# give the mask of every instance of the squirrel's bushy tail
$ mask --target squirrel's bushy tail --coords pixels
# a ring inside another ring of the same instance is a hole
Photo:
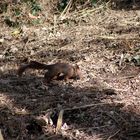
[[[21,74],[25,71],[27,70],[25,69],[46,69],[50,66],[45,64],[44,64],[34,61],[30,61],[30,63],[28,64],[21,65],[19,69],[18,70],[18,75],[21,76],[23,75]]]

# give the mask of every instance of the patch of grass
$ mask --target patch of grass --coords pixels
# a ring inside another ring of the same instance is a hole
[[[30,17],[29,16],[30,12],[33,16],[38,16],[42,9],[42,8],[38,1],[34,0],[25,0],[21,3],[16,4],[12,3],[5,2],[1,4],[0,5],[0,13],[3,14],[3,20],[6,25],[10,27],[18,27],[22,25],[22,24],[31,23],[33,22],[33,26],[35,21],[35,23],[35,24],[39,24],[41,22],[38,20],[36,21]]]

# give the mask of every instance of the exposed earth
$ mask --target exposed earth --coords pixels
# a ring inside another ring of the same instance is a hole
[[[52,22],[55,22],[51,25],[46,22],[40,25],[34,26],[23,26],[21,35],[13,35],[13,28],[9,27],[2,22],[0,24],[0,97],[0,129],[5,140],[91,140],[140,140],[140,10],[131,8],[127,10],[105,8],[102,5],[96,8],[91,8],[77,12],[72,12],[60,19],[59,16],[53,17]],[[25,63],[26,59],[39,61],[47,64],[51,64],[59,61],[79,65],[83,75],[80,80],[58,81],[54,81],[49,85],[42,83],[45,70],[29,70],[25,72],[22,78],[18,77],[16,72],[20,64]],[[58,114],[63,123],[60,130],[56,133],[56,127],[60,126],[57,124]],[[60,117],[62,114],[63,118]]]

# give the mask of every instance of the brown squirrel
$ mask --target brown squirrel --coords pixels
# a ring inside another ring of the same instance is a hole
[[[36,61],[31,61],[27,64],[24,64],[19,67],[18,72],[18,76],[21,77],[23,73],[26,69],[42,69],[46,70],[46,69],[48,70],[45,74],[44,78],[45,82],[49,83],[51,80],[55,79],[59,80],[60,79],[64,79],[66,81],[69,79],[80,79],[81,75],[80,69],[78,65],[73,66],[67,63],[57,63],[48,65],[40,63]]]

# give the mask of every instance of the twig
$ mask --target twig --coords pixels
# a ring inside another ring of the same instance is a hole
[[[60,18],[61,20],[63,16],[64,18],[64,16],[68,11],[72,4],[73,0],[69,0],[68,4],[67,5],[63,11],[60,16]]]
[[[97,8],[95,8],[91,10],[86,10],[86,12],[85,11],[84,9],[83,12],[81,13],[81,16],[79,16],[77,17],[79,19],[82,18],[88,15],[87,14],[93,13],[93,12],[96,12],[97,10],[103,9],[105,7],[102,5],[100,7]],[[86,14],[85,14],[86,13]]]
[[[129,122],[125,120],[122,116],[115,111],[114,113],[121,118],[122,121],[126,124],[131,124]]]
[[[74,110],[79,109],[87,108],[90,107],[103,105],[107,105],[109,103],[99,103],[97,104],[90,104],[77,107],[69,108],[64,109],[64,111]]]
[[[99,77],[93,79],[104,80],[118,80],[127,79],[134,78],[140,74],[138,73],[139,74],[125,76],[121,77],[116,77],[112,78],[114,77],[102,78],[97,78]]]
[[[0,140],[4,140],[3,136],[1,132],[1,128],[0,130]]]
[[[94,127],[89,127],[79,128],[76,130],[80,130],[91,129],[96,129],[103,128],[108,126],[110,125],[102,125],[104,126]]]
[[[119,130],[117,131],[113,134],[114,135],[109,136],[107,140],[109,140],[115,136],[121,131]]]
[[[48,136],[44,134],[42,135],[37,139],[40,140],[49,140],[56,139],[57,140],[59,136],[62,137],[61,135],[54,134],[50,136]]]
[[[121,54],[121,57],[119,63],[120,68],[122,65],[123,60],[124,58],[124,54]]]
[[[57,21],[57,17],[58,16],[54,15],[54,26],[53,33],[55,34],[56,33]]]
[[[127,38],[123,38],[110,36],[94,36],[95,38],[93,39],[104,39],[117,40],[140,40],[140,38],[139,37]]]
[[[105,112],[106,115],[112,119],[115,123],[119,125],[119,123],[114,117],[109,114],[110,113]]]
[[[90,14],[97,11],[98,10],[105,8],[104,7],[104,5],[102,5],[96,8],[91,8],[93,9],[86,8],[79,11],[73,12],[70,16],[76,17],[79,18],[86,16],[84,15]],[[86,12],[87,14],[85,14]],[[74,15],[75,16],[73,16],[73,15]],[[80,15],[81,15],[81,16],[80,17]]]
[[[63,120],[64,109],[63,111],[62,109],[59,113],[58,120],[57,121],[56,134],[59,132],[60,132],[62,126]]]

